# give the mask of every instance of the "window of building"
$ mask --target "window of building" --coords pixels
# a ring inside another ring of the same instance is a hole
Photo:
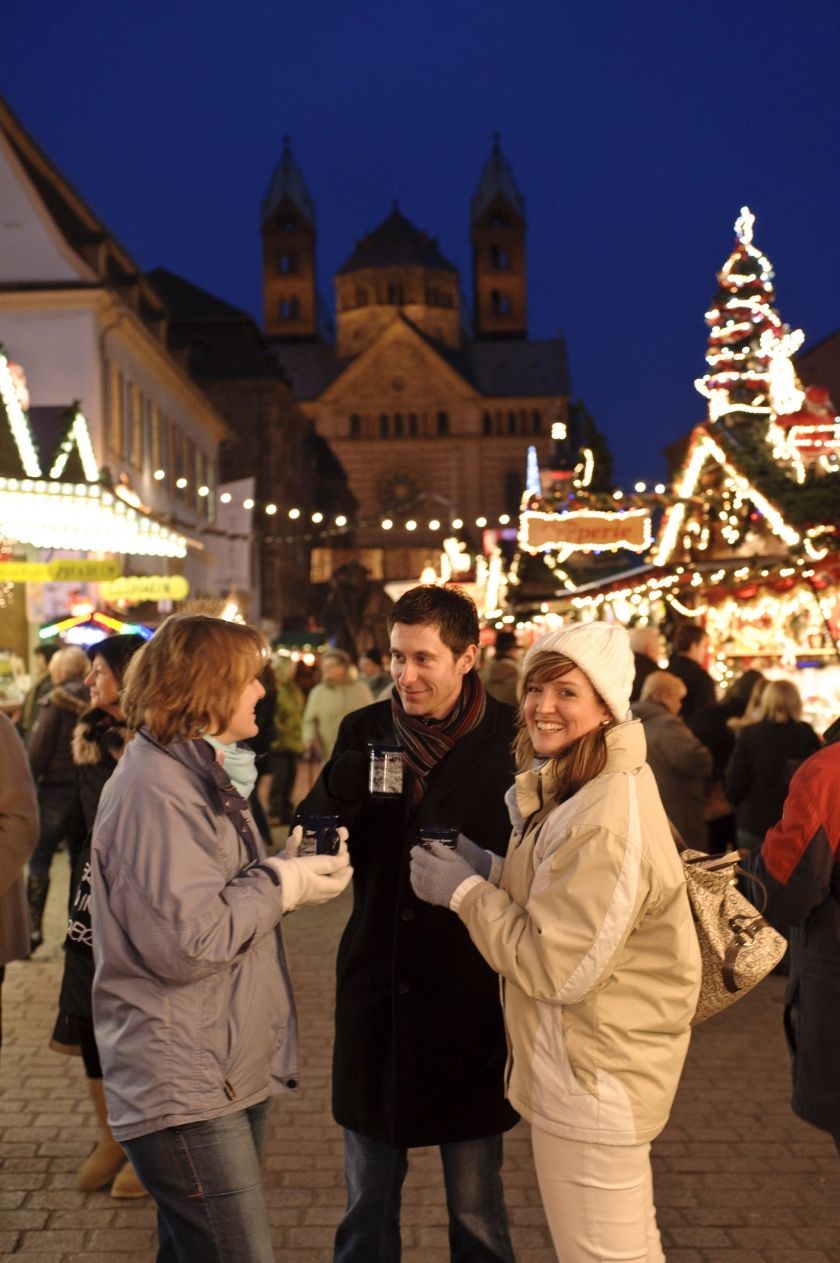
[[[517,419],[515,411],[509,410],[507,414],[507,428],[508,434],[515,434],[517,431]]]
[[[355,291],[355,303],[357,307],[367,306],[368,301],[368,293],[366,287],[362,286],[356,286]]]
[[[488,221],[490,227],[507,227],[509,223],[508,217],[501,210],[494,210]]]
[[[508,297],[497,290],[493,290],[490,295],[491,303],[491,311],[493,315],[500,316],[506,316],[510,314],[511,310],[511,303]]]
[[[294,253],[285,253],[278,256],[277,261],[277,272],[284,275],[297,273],[298,269],[298,256]]]
[[[417,415],[413,413],[408,413],[408,434],[415,437],[418,433],[418,422]]]
[[[379,415],[379,432],[381,437],[387,437],[389,433],[389,415],[384,413]]]
[[[109,445],[117,456],[122,457],[124,388],[122,371],[115,365],[111,365],[110,378],[110,416]]]
[[[149,459],[152,472],[162,467],[161,442],[161,413],[158,405],[154,404],[151,411],[151,427]]]
[[[506,512],[511,515],[514,519],[518,516],[523,489],[521,473],[515,470],[511,470],[504,475],[504,499]]]
[[[139,470],[142,466],[143,448],[143,421],[144,401],[140,389],[132,384],[130,395],[131,414],[130,419],[130,435],[129,458],[132,465]]]
[[[403,415],[400,413],[395,413],[393,419],[394,435],[400,437],[404,434],[403,424]]]
[[[188,490],[186,485],[178,487],[178,483],[182,481],[186,484],[184,438],[177,426],[173,423],[171,429],[172,465],[175,478],[175,485],[174,492],[175,496],[183,500],[187,500]]]
[[[154,418],[157,411],[156,405],[150,399],[145,400],[144,418],[143,441],[143,458],[141,463],[143,468],[147,468],[152,458],[153,446],[153,430]]]
[[[285,320],[298,320],[300,316],[300,306],[298,297],[280,299],[278,305],[278,314],[280,319]]]
[[[532,432],[536,434],[541,433],[542,429],[542,419],[540,411],[534,408],[531,415],[532,425]]]
[[[295,216],[286,213],[278,216],[275,222],[276,228],[281,231],[293,231],[297,226],[297,221]]]
[[[492,434],[493,430],[493,423],[491,414],[488,412],[484,412],[483,417],[483,432],[486,436]]]
[[[491,265],[494,270],[508,270],[510,267],[510,257],[506,250],[495,244],[490,247],[491,261]]]
[[[387,303],[394,305],[400,305],[404,303],[404,288],[402,283],[389,283],[387,287]]]
[[[350,437],[359,437],[361,434],[361,416],[355,413],[350,415],[350,430],[349,428]]]
[[[449,433],[449,416],[447,412],[441,409],[437,414],[437,431],[438,435],[444,435]]]

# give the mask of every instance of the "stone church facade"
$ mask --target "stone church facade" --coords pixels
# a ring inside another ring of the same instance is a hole
[[[496,137],[470,204],[473,310],[470,322],[461,300],[461,277],[433,239],[410,222],[395,205],[384,221],[360,241],[335,277],[335,337],[328,335],[317,294],[315,208],[287,142],[262,207],[264,318],[266,335],[296,399],[342,463],[358,507],[354,530],[345,543],[381,560],[381,579],[417,579],[423,555],[432,555],[453,521],[464,523],[454,532],[480,548],[482,529],[516,517],[523,488],[528,446],[534,444],[542,462],[554,447],[551,435],[568,424],[569,384],[564,340],[528,338],[525,204]],[[335,549],[337,564],[349,556]]]

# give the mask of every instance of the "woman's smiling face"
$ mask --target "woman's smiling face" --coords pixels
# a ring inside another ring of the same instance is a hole
[[[529,736],[535,752],[540,758],[554,758],[560,755],[576,740],[612,718],[608,709],[599,698],[587,677],[579,668],[575,667],[563,675],[542,683],[530,682],[526,688],[523,703],[523,712]]]

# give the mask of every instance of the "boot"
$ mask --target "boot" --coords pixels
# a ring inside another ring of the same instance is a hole
[[[80,1191],[89,1192],[99,1189],[111,1183],[126,1161],[123,1149],[114,1138],[108,1124],[102,1079],[88,1079],[87,1084],[100,1128],[100,1137],[94,1149],[78,1171],[76,1185]]]
[[[140,1180],[129,1159],[117,1174],[111,1186],[110,1194],[111,1198],[128,1199],[134,1199],[148,1196],[148,1191]]]
[[[42,922],[49,886],[49,875],[30,871],[27,880],[27,892],[30,920],[30,950],[34,952],[43,943]]]

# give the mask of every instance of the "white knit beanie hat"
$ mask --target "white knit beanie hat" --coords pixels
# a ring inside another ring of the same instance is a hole
[[[634,659],[627,631],[619,625],[598,621],[572,624],[548,633],[534,643],[529,649],[522,664],[521,679],[525,677],[535,654],[542,652],[554,652],[566,656],[583,672],[618,722],[627,720],[635,669]]]

